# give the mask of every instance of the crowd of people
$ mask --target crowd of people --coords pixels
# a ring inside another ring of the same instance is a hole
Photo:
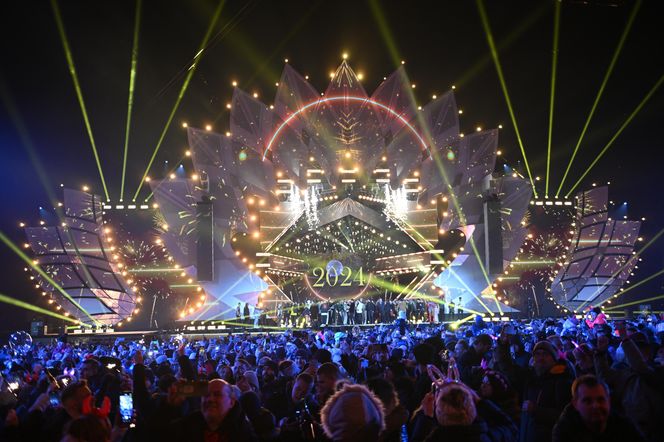
[[[249,303],[238,303],[235,312],[235,319],[237,323],[252,325],[257,328],[266,325],[273,325],[295,327],[306,327],[360,325],[391,323],[398,318],[402,318],[412,322],[425,322],[437,324],[447,321],[453,321],[458,319],[463,315],[465,310],[462,306],[462,298],[443,303],[418,299],[407,299],[395,300],[379,298],[364,298],[318,301],[308,300],[302,303],[288,303],[276,302],[274,309],[268,310],[261,302],[251,307]]]
[[[664,441],[659,421],[664,415],[664,318],[651,315],[628,320],[613,320],[600,315],[586,321],[572,317],[491,323],[478,316],[474,321],[439,324],[409,324],[399,317],[394,324],[368,327],[349,326],[338,331],[315,328],[256,334],[241,333],[210,337],[119,338],[109,343],[69,343],[62,339],[19,348],[4,346],[0,352],[2,387],[0,391],[0,440],[7,441],[364,441],[491,441],[495,442],[564,441]]]

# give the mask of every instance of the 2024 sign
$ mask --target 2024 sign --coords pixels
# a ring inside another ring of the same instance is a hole
[[[362,266],[354,272],[352,268],[344,266],[339,274],[335,271],[331,272],[322,267],[314,267],[311,274],[317,279],[312,285],[312,287],[323,287],[328,286],[333,287],[340,286],[338,287],[362,286],[366,285],[365,275]]]

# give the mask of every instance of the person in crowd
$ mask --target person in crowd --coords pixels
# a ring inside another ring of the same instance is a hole
[[[364,385],[346,384],[327,400],[321,411],[321,423],[328,438],[334,442],[357,442],[376,441],[385,427],[384,408],[380,400],[368,389]]]
[[[334,394],[336,382],[340,379],[338,366],[331,362],[325,362],[317,369],[316,376],[316,397],[319,405],[325,404],[330,397]]]
[[[584,441],[614,442],[645,442],[645,438],[630,420],[611,412],[611,406],[610,395],[608,386],[593,375],[587,374],[576,379],[572,386],[572,402],[564,409],[553,430],[552,442]]]
[[[261,406],[261,402],[257,394],[251,391],[242,394],[239,399],[241,407],[251,424],[257,436],[260,441],[271,441],[277,439],[279,435],[279,429],[276,424],[275,416],[267,409]]]
[[[379,440],[385,442],[401,442],[402,429],[408,420],[409,414],[407,409],[400,403],[393,384],[382,378],[374,378],[367,381],[367,386],[380,400],[383,406],[385,419],[385,429],[380,435]]]
[[[524,370],[517,366],[512,359],[508,350],[509,342],[506,334],[502,332],[496,354],[496,363],[493,367],[506,374],[510,382],[520,391],[522,400],[521,437],[523,441],[547,441],[551,439],[551,431],[562,411],[571,399],[570,389],[574,376],[566,362],[559,360],[559,353],[549,341],[540,341],[533,348],[533,366]]]
[[[653,363],[652,358],[652,348],[645,333],[637,332],[622,338],[615,352],[616,359],[624,359],[622,367],[610,366],[608,352],[610,345],[610,338],[604,335],[597,337],[597,350],[594,357],[594,362],[598,377],[609,385],[614,393],[617,410],[630,418],[644,435],[648,441],[654,441],[662,438],[658,418],[664,415],[664,370]]]
[[[313,389],[314,379],[309,373],[301,373],[295,380],[289,398],[289,404],[285,416],[279,422],[282,440],[295,441],[315,439],[323,434],[322,429],[315,419],[319,416],[319,407],[313,395]]]
[[[481,370],[482,362],[487,354],[491,349],[493,345],[492,337],[483,333],[476,336],[471,346],[461,357],[458,361],[458,365],[462,381],[472,387],[478,387],[481,380]]]
[[[518,432],[514,423],[491,402],[479,398],[477,393],[461,382],[452,379],[448,379],[442,382],[435,382],[435,393],[427,393],[413,420],[412,441],[436,441],[440,440],[477,441],[516,442]]]
[[[366,319],[365,323],[370,324],[375,324],[376,322],[375,314],[376,312],[376,306],[374,302],[370,297],[366,302]]]
[[[184,417],[171,423],[169,431],[171,441],[199,441],[203,442],[218,441],[259,441],[238,400],[236,390],[228,383],[220,379],[214,379],[208,383],[207,391],[201,399],[200,408]]]
[[[342,389],[362,382],[374,393],[383,409],[384,430],[378,430],[377,440],[422,440],[456,432],[485,441],[548,441],[553,436],[573,440],[610,440],[631,425],[649,442],[662,440],[658,417],[663,415],[664,379],[664,317],[650,315],[621,320],[606,319],[606,324],[593,325],[563,317],[475,323],[429,324],[427,308],[420,316],[417,300],[406,300],[406,312],[419,323],[393,322],[402,299],[377,301],[374,318],[390,318],[374,325],[367,315],[367,325],[348,328],[329,326],[251,333],[230,329],[219,335],[123,336],[114,341],[112,336],[70,335],[69,342],[43,340],[21,348],[0,345],[0,440],[11,442],[93,439],[134,441],[175,440],[327,440],[319,412]],[[343,406],[327,420],[329,432],[338,436],[361,422],[374,422],[373,413],[345,417]],[[119,395],[131,391],[135,413],[128,423],[119,419]],[[572,381],[585,375],[594,375],[612,390],[602,400],[606,387]],[[451,424],[450,416],[468,414],[474,405],[476,418]],[[371,405],[372,401],[356,391],[349,403]],[[449,383],[464,391],[447,392]],[[104,418],[99,422],[88,418],[89,414]],[[412,418],[403,426],[404,411]],[[333,304],[351,306],[341,299]],[[472,397],[472,406],[465,401],[465,395]],[[608,398],[610,409],[601,408]],[[361,300],[369,312],[369,300]]]
[[[244,323],[249,324],[249,322],[251,319],[249,303],[245,303],[243,311],[243,316],[242,318]]]
[[[588,313],[585,321],[588,326],[592,329],[596,326],[604,326],[607,322],[606,315],[602,311],[600,307],[591,307]]]
[[[485,370],[482,381],[478,392],[481,398],[489,400],[495,404],[515,422],[519,422],[520,418],[520,411],[518,393],[510,386],[506,377],[499,372],[492,370]]]
[[[83,442],[88,441],[111,442],[112,433],[112,429],[107,419],[94,415],[84,415],[71,421],[67,426],[64,437],[61,440],[61,442]]]

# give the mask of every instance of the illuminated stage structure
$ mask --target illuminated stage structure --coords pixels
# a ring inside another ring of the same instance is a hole
[[[424,296],[455,303],[468,312],[501,313],[514,310],[498,302],[491,286],[518,252],[527,232],[522,222],[531,198],[531,187],[520,175],[494,175],[498,130],[479,131],[465,136],[459,132],[458,112],[452,90],[420,108],[413,100],[412,88],[402,67],[385,80],[370,98],[345,60],[334,74],[328,89],[321,94],[287,64],[271,107],[238,89],[234,91],[229,132],[224,134],[188,127],[189,145],[197,179],[177,178],[149,181],[160,209],[170,228],[161,238],[172,254],[193,276],[202,264],[211,270],[212,279],[199,282],[210,296],[205,308],[193,315],[183,312],[182,320],[232,319],[237,304],[277,301],[294,301],[379,296],[395,299]],[[197,203],[209,196],[212,208],[214,248],[206,255],[211,262],[201,262],[197,247]]]
[[[119,265],[113,260],[114,250],[110,229],[103,224],[103,205],[101,197],[77,190],[64,189],[64,216],[59,226],[26,227],[27,245],[34,251],[34,264],[39,265],[48,278],[34,272],[33,277],[43,296],[50,296],[50,301],[67,316],[77,319],[86,324],[100,327],[111,326],[131,317],[136,309],[138,296],[128,282]]]
[[[178,309],[178,319],[187,321],[235,318],[238,302],[273,311],[277,303],[380,297],[391,300],[420,298],[437,301],[468,313],[495,316],[518,312],[499,298],[506,279],[526,281],[509,273],[521,256],[538,259],[534,249],[545,249],[547,267],[542,269],[550,300],[556,303],[561,314],[607,303],[620,292],[636,263],[634,248],[641,222],[608,218],[608,189],[602,187],[579,193],[575,200],[531,200],[532,188],[521,175],[506,167],[496,169],[498,130],[480,131],[464,136],[459,130],[458,111],[452,90],[421,107],[416,105],[403,67],[395,71],[369,98],[345,60],[335,73],[327,90],[322,95],[287,64],[279,83],[274,105],[269,106],[236,88],[231,105],[230,131],[225,134],[188,127],[189,148],[195,171],[188,179],[176,173],[165,179],[149,181],[156,202],[140,205],[140,209],[155,208],[159,227],[155,243],[164,254],[166,267],[174,267],[187,284],[160,281],[165,288],[190,287],[192,292],[167,304]],[[44,274],[32,273],[36,286],[56,308],[89,325],[112,326],[137,314],[139,275],[144,270],[154,272],[153,263],[127,268],[119,251],[129,244],[115,244],[103,216],[113,205],[90,193],[65,189],[62,219],[54,226],[26,227],[27,244]],[[565,209],[558,228],[528,244],[531,215],[546,207]],[[148,296],[157,297],[153,286],[144,283],[140,289]]]
[[[582,312],[586,307],[602,305],[613,297],[617,297],[623,285],[627,282],[639,258],[634,249],[639,236],[641,222],[630,220],[614,220],[609,217],[608,187],[599,187],[576,194],[576,215],[571,227],[572,238],[564,260],[559,264],[560,269],[551,280],[550,295],[556,303],[571,311]]]

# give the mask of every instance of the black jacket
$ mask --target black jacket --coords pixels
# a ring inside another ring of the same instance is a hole
[[[250,423],[241,408],[239,403],[236,403],[234,407],[229,411],[222,424],[217,430],[220,436],[220,440],[224,442],[257,442],[258,439]],[[170,425],[169,440],[173,442],[204,442],[207,424],[201,411],[197,411],[175,421]]]
[[[552,441],[555,442],[645,442],[645,439],[632,422],[626,418],[613,414],[609,416],[606,430],[600,434],[591,432],[584,424],[580,415],[570,403],[565,409],[560,417],[553,430]]]

